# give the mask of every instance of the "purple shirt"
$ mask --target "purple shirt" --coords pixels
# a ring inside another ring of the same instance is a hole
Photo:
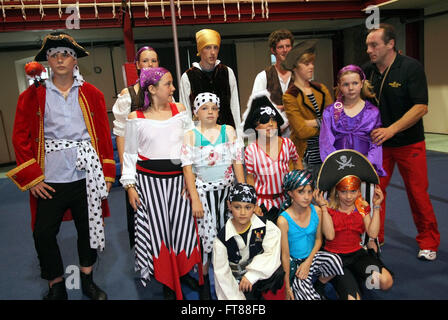
[[[365,155],[375,168],[379,176],[385,176],[387,175],[382,166],[382,147],[373,143],[370,137],[371,131],[381,126],[381,120],[378,108],[367,100],[363,109],[355,117],[350,117],[346,115],[343,108],[335,108],[335,104],[328,106],[324,111],[321,124],[319,141],[320,149],[320,153],[322,161],[331,153],[337,150],[344,149],[353,149]]]

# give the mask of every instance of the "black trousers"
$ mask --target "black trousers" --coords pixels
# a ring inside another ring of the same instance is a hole
[[[64,213],[67,209],[71,210],[72,215],[78,235],[77,244],[79,263],[82,267],[87,267],[91,266],[96,262],[97,256],[96,249],[91,249],[89,239],[89,228],[86,183],[85,179],[69,183],[46,183],[55,189],[55,192],[48,192],[52,195],[52,199],[38,199],[35,225],[33,235],[35,246],[40,264],[42,279],[51,280],[64,275],[64,271],[62,259],[57,241],[57,235],[59,232]]]

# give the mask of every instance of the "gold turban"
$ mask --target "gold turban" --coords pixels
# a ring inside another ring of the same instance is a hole
[[[210,29],[202,29],[196,33],[196,37],[197,49],[198,51],[197,56],[199,56],[201,51],[205,46],[210,45],[216,45],[220,47],[221,40],[221,36],[220,35],[217,31]]]

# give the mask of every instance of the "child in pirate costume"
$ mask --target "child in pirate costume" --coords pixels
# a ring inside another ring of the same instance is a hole
[[[337,255],[321,250],[323,237],[321,232],[322,218],[322,212],[320,208],[312,204],[313,192],[311,173],[305,170],[293,170],[284,176],[283,187],[287,200],[282,204],[277,224],[282,234],[282,263],[285,273],[286,299],[291,300],[318,300],[325,298],[324,291],[325,284],[335,276],[343,274],[341,259]]]
[[[359,151],[368,158],[376,170],[379,176],[385,176],[387,175],[382,166],[382,146],[374,143],[370,136],[371,132],[376,128],[381,127],[381,118],[378,108],[366,99],[375,97],[370,84],[361,68],[355,65],[347,65],[340,70],[337,75],[337,84],[336,93],[337,99],[335,103],[329,106],[324,110],[321,124],[319,141],[321,160],[324,161],[327,156],[336,150],[343,149],[353,149]]]
[[[129,114],[137,109],[138,101],[138,97],[140,90],[140,84],[137,79],[137,82],[123,89],[117,98],[112,108],[115,119],[113,122],[113,132],[116,137],[116,142],[118,154],[120,161],[121,169],[123,166],[124,141],[126,121]],[[159,60],[156,52],[151,46],[142,46],[137,52],[134,61],[138,76],[140,76],[140,70],[144,68],[159,67]],[[127,192],[125,192],[126,202],[127,223],[129,236],[130,247],[132,248],[135,244],[134,229],[134,209],[130,206]]]
[[[205,277],[205,284],[201,287],[199,292],[201,300],[210,300],[210,285],[208,276],[209,258],[211,254],[214,240],[218,231],[224,226],[227,219],[226,203],[229,191],[235,179],[239,182],[244,182],[243,156],[242,152],[243,146],[237,142],[235,129],[229,125],[220,125],[216,124],[220,106],[219,98],[213,93],[204,92],[197,95],[194,102],[194,114],[199,120],[198,126],[187,132],[182,149],[181,158],[187,188],[191,198],[193,215],[197,218],[198,232],[201,239],[203,269]]]
[[[65,286],[63,264],[56,237],[62,220],[74,220],[78,235],[78,253],[81,272],[81,284],[83,293],[92,299],[105,300],[108,295],[93,282],[92,268],[97,258],[97,250],[103,250],[105,245],[103,217],[110,216],[106,198],[115,178],[115,164],[113,160],[113,150],[103,93],[92,85],[86,82],[80,74],[76,59],[89,55],[69,34],[57,32],[45,36],[42,47],[35,58],[36,62],[47,60],[52,72],[52,77],[46,80],[44,85],[32,85],[19,96],[13,131],[13,142],[16,155],[17,167],[7,174],[22,191],[29,190],[32,219],[33,236],[41,270],[41,277],[49,281],[49,292],[43,299],[52,300],[67,299],[67,292]]]
[[[202,29],[196,33],[197,54],[200,58],[200,62],[194,62],[191,68],[184,72],[181,78],[180,89],[180,102],[184,104],[191,119],[192,117],[194,101],[198,94],[204,92],[210,92],[216,94],[219,98],[221,104],[217,123],[230,125],[236,130],[239,136],[241,121],[240,108],[237,83],[235,75],[232,69],[221,62],[218,58],[219,51],[221,43],[221,36],[217,31],[210,29]]]
[[[219,300],[260,300],[270,292],[278,295],[282,293],[284,273],[281,266],[280,255],[281,251],[280,240],[281,236],[280,231],[272,222],[254,214],[254,210],[257,199],[254,186],[239,183],[232,187],[229,196],[228,205],[233,217],[226,222],[225,227],[219,231],[218,235],[214,242],[213,253],[213,262],[216,294]]]
[[[313,180],[316,180],[322,162],[320,158],[319,147],[319,134],[322,116],[325,107],[333,102],[333,98],[325,85],[312,80],[314,75],[315,49],[318,42],[314,40],[307,40],[299,43],[290,50],[282,64],[283,68],[292,71],[294,75],[294,85],[288,88],[283,97],[283,101],[284,109],[288,119],[291,131],[290,136],[296,147],[299,155],[304,161],[305,168],[312,172],[313,176]]]
[[[294,143],[288,138],[281,137],[279,128],[283,123],[283,119],[278,111],[270,101],[265,93],[261,91],[260,95],[257,94],[249,99],[249,103],[250,109],[244,124],[244,134],[251,135],[255,134],[257,140],[249,144],[245,150],[245,162],[247,173],[247,182],[255,187],[258,199],[257,204],[256,213],[265,215],[275,223],[278,215],[280,206],[286,199],[282,187],[283,179],[285,175],[291,169],[302,169],[302,165],[301,160],[297,153]]]
[[[135,229],[136,271],[140,271],[141,282],[146,286],[151,277],[162,283],[165,299],[182,299],[180,279],[188,279],[188,272],[197,264],[201,266],[200,248],[194,218],[191,211],[190,201],[182,193],[184,182],[180,158],[183,139],[190,122],[183,105],[171,102],[175,90],[171,73],[164,68],[142,68],[140,75],[140,88],[139,109],[129,114],[126,126],[123,170],[120,181],[128,193],[129,201],[136,212]],[[202,281],[201,267],[200,269],[200,285]]]
[[[317,191],[315,199],[322,211],[322,230],[326,240],[324,250],[339,255],[343,264],[344,275],[335,276],[331,281],[338,294],[340,299],[357,300],[361,299],[361,284],[365,284],[368,289],[374,289],[389,290],[393,284],[393,275],[379,258],[371,249],[367,250],[360,245],[361,235],[365,232],[372,238],[377,238],[380,226],[380,209],[384,196],[378,184],[379,180],[377,173],[365,156],[355,150],[343,149],[334,152],[328,156],[324,162],[318,177],[317,185],[321,191]],[[376,184],[373,199],[373,215],[369,205],[362,197],[360,191],[361,181]],[[330,191],[329,202],[323,196],[323,191]]]

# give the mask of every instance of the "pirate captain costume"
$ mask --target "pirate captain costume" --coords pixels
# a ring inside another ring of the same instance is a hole
[[[62,220],[74,220],[77,226],[78,236],[78,251],[81,266],[90,267],[95,263],[97,256],[96,250],[103,250],[105,245],[103,218],[110,215],[107,200],[106,182],[115,182],[115,164],[106,108],[103,94],[92,85],[84,81],[76,64],[73,69],[73,83],[65,97],[53,82],[54,77],[44,82],[39,79],[19,96],[13,131],[13,141],[16,157],[17,167],[8,172],[7,176],[23,191],[28,190],[44,182],[56,190],[51,199],[34,198],[30,191],[31,223],[35,244],[41,268],[41,277],[50,281],[63,276],[64,271],[56,237]],[[64,33],[51,33],[44,38],[42,47],[34,60],[41,61],[55,54],[76,59],[89,55],[71,36]],[[92,282],[92,272],[88,276],[81,271],[82,291],[92,299],[106,299],[107,295]],[[45,299],[66,299],[65,282],[54,283]]]
[[[379,184],[379,177],[374,167],[365,156],[356,150],[346,149],[341,149],[330,154],[324,162],[320,170],[317,183],[319,190],[331,192],[330,199],[327,210],[332,220],[335,233],[333,240],[326,240],[324,250],[339,255],[342,261],[344,274],[333,277],[331,281],[341,300],[349,296],[356,297],[361,295],[360,283],[365,283],[375,269],[382,274],[384,268],[393,276],[392,272],[387,268],[373,249],[366,250],[361,244],[361,235],[367,230],[364,221],[364,217],[372,212],[368,203],[360,196],[354,203],[354,208],[352,212],[348,213],[340,211],[337,196],[337,191],[351,191],[360,190],[361,182]],[[372,210],[379,210],[380,206],[375,205]],[[380,213],[375,211],[373,215]]]

